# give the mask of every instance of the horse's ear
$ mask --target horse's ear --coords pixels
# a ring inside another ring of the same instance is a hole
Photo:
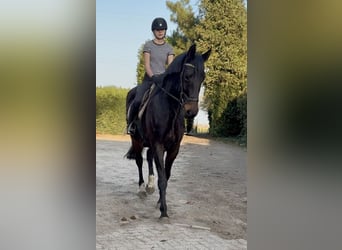
[[[190,60],[194,58],[196,51],[196,44],[193,44],[189,49],[186,56],[186,59]]]
[[[208,51],[203,54],[202,55],[203,60],[206,61],[207,61],[211,53],[211,47]]]

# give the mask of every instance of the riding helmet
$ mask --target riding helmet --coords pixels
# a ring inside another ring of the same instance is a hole
[[[152,32],[154,30],[163,30],[163,29],[167,30],[167,23],[165,19],[160,17],[156,18],[155,18],[152,23],[151,28]]]

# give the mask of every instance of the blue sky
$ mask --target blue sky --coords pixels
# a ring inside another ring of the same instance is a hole
[[[96,0],[96,86],[115,86],[129,88],[136,86],[136,70],[138,59],[138,50],[145,41],[152,39],[153,35],[150,29],[152,21],[156,17],[164,17],[169,24],[168,35],[176,28],[176,24],[172,23],[170,19],[171,12],[167,9],[165,1],[157,0]],[[192,6],[199,1],[191,0]]]

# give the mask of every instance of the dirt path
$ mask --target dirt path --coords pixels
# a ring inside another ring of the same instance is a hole
[[[167,197],[168,211],[170,218],[168,224],[207,230],[224,240],[246,239],[247,217],[246,174],[246,149],[232,144],[190,136],[184,136],[181,148],[173,167],[167,190]],[[138,183],[138,174],[135,162],[122,158],[130,146],[129,136],[119,136],[97,135],[96,185],[97,191],[97,241],[99,249],[105,248],[108,232],[119,232],[124,227],[135,229],[145,225],[155,225],[160,224],[159,218],[160,212],[155,207],[158,197],[158,191],[142,199],[137,195]],[[147,179],[147,165],[145,160],[144,165],[145,182]]]

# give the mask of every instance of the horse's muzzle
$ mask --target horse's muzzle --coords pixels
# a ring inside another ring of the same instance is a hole
[[[188,118],[192,118],[196,116],[197,114],[199,109],[198,108],[198,102],[189,102],[184,104],[185,117]]]

